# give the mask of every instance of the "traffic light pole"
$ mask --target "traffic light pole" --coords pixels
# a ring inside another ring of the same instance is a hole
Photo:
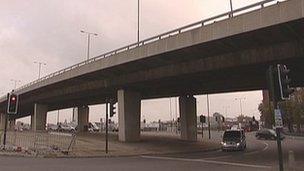
[[[3,141],[3,145],[5,149],[6,142],[7,128],[8,118],[8,114],[6,111],[5,118],[5,123],[4,130]],[[8,92],[7,97],[7,103],[10,103],[9,102],[9,98],[10,94]],[[7,105],[8,108],[8,104]]]
[[[203,122],[202,125],[202,141],[203,139],[203,134],[204,136],[203,130],[204,132],[203,126]]]
[[[210,126],[210,121],[209,108],[209,96],[207,93],[207,105],[208,119],[208,131],[209,139],[211,139],[211,135]]]
[[[107,155],[108,152],[108,110],[109,112],[108,107],[108,100],[106,103],[106,138],[105,136],[106,140],[106,144],[105,149]]]
[[[3,145],[5,149],[6,142],[7,128],[8,118],[8,114],[6,114],[5,117],[5,122],[4,131],[3,144]]]
[[[283,168],[283,157],[282,152],[281,139],[281,135],[280,135],[281,133],[280,128],[277,127],[276,129],[277,139],[278,155],[279,163],[279,167],[280,171],[281,171],[285,170]],[[278,102],[274,102],[274,109],[279,109],[277,103]]]
[[[278,107],[277,99],[275,93],[275,82],[274,84],[275,79],[273,75],[273,74],[275,71],[273,66],[270,66],[268,72],[269,78],[268,78],[269,83],[269,87],[273,103],[274,112],[275,110],[279,110],[279,105]],[[276,127],[277,141],[278,152],[279,166],[279,170],[282,171],[284,170],[283,165],[282,149],[281,142],[280,128]]]

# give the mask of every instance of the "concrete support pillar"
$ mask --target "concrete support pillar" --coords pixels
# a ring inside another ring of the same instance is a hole
[[[15,128],[16,120],[14,119],[10,119],[8,122],[8,129],[11,130],[15,130]]]
[[[121,141],[128,142],[132,142],[139,141],[140,139],[140,123],[141,103],[141,98],[139,93],[131,91],[125,90],[118,90],[118,95],[117,93],[118,101],[118,109],[119,139]]]
[[[179,99],[180,113],[181,133],[181,138],[182,140],[191,141],[197,141],[197,118],[196,97],[195,99],[192,95],[188,95],[186,96],[180,96]]]
[[[33,127],[34,123],[34,112],[31,113],[31,118],[30,122],[31,130],[34,130],[34,125]]]
[[[87,106],[83,106],[81,107],[77,107],[78,126],[77,129],[78,132],[86,132],[88,131],[89,121],[89,107]]]
[[[5,114],[1,113],[0,114],[0,130],[4,130],[5,126]]]
[[[46,126],[46,121],[48,109],[48,107],[47,105],[39,104],[36,103],[34,106],[34,111],[32,116],[31,117],[31,126],[33,131],[38,131],[45,130]]]

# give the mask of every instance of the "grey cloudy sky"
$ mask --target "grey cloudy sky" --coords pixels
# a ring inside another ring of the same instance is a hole
[[[2,69],[0,75],[0,93],[2,95],[14,88],[14,84],[10,79],[16,79],[22,82],[17,84],[20,86],[34,80],[38,77],[38,66],[33,61],[40,61],[48,64],[42,68],[42,75],[48,74],[82,61],[86,58],[86,36],[80,33],[80,30],[84,30],[99,33],[98,37],[92,37],[91,56],[96,56],[108,51],[133,43],[137,40],[136,36],[137,32],[137,0],[0,0],[0,55],[1,61],[0,66]],[[144,39],[170,30],[194,22],[225,12],[229,10],[229,0],[141,0],[140,21],[140,38]],[[228,115],[235,116],[240,114],[239,103],[233,99],[237,97],[247,97],[243,104],[245,114],[259,116],[257,109],[257,105],[261,100],[261,91],[237,93],[211,95],[211,113],[216,111],[225,112],[224,106],[229,106]],[[169,98],[165,99],[150,100],[142,102],[142,113],[147,120],[166,120],[170,118],[169,111]],[[104,112],[103,106],[92,106],[90,120],[97,121]],[[235,9],[258,1],[260,0],[233,0],[233,5]],[[206,113],[205,100],[205,96],[198,96],[198,114]],[[61,111],[60,120],[70,119],[71,109]],[[56,118],[55,112],[49,112],[48,121],[55,122]],[[172,101],[172,110],[175,109],[174,99]]]

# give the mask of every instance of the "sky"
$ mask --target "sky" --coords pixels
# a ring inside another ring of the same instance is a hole
[[[80,33],[81,30],[97,33],[91,40],[90,57],[94,57],[111,50],[133,43],[137,41],[137,0],[16,0],[0,0],[0,57],[1,61],[0,66],[2,69],[0,73],[0,95],[2,96],[14,88],[16,82],[12,80],[17,80],[17,87],[28,83],[38,78],[38,66],[35,62],[41,62],[46,63],[41,70],[41,75],[43,76],[72,65],[86,59],[87,38],[85,34]],[[191,23],[229,11],[229,0],[140,0],[140,40],[145,39]],[[259,90],[250,92],[219,94],[210,95],[210,113],[217,112],[225,113],[229,117],[234,117],[240,114],[240,108],[239,101],[234,98],[245,98],[242,103],[243,113],[252,116],[260,117],[257,108],[262,99],[262,94]],[[169,98],[155,99],[142,101],[142,117],[149,121],[161,119],[162,120],[176,119],[178,112],[176,112],[175,98],[171,98],[171,115],[170,112]],[[104,117],[105,110],[103,105],[98,105],[94,106],[90,106],[90,121],[98,121],[100,117]],[[197,96],[198,102],[198,115],[202,114],[206,114],[206,95]],[[261,0],[233,0],[233,8],[239,8],[259,1]],[[60,110],[59,121],[71,120],[71,109]],[[49,112],[48,121],[55,123],[57,119],[57,111]],[[21,121],[29,122],[29,118],[26,118]],[[117,120],[117,115],[112,119]]]

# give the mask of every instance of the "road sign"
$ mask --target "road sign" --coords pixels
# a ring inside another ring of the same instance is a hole
[[[282,128],[283,126],[283,122],[281,113],[280,109],[275,109],[274,113],[275,111],[275,124],[276,128]]]

